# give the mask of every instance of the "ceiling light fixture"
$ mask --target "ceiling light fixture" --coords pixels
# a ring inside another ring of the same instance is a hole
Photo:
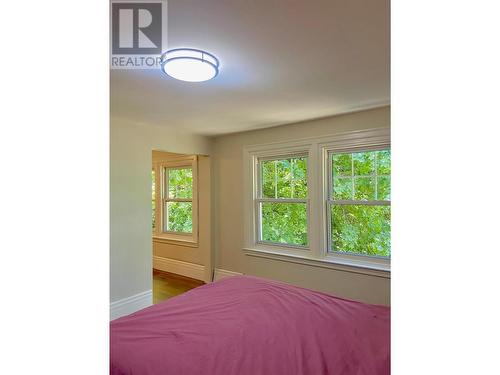
[[[200,82],[209,80],[215,77],[219,71],[219,61],[215,56],[207,52],[201,50],[188,48],[179,48],[169,50],[161,55],[161,67],[162,71],[171,77],[179,80],[191,82]]]

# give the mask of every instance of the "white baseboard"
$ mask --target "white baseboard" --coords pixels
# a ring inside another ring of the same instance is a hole
[[[203,281],[205,278],[205,266],[181,261],[175,259],[153,256],[153,268],[163,271],[172,273]]]
[[[127,315],[144,308],[152,305],[152,289],[114,302],[110,303],[110,319],[113,320],[123,316]]]
[[[215,268],[214,277],[214,281],[217,281],[226,277],[241,275],[243,275],[242,273],[226,270],[218,268]]]

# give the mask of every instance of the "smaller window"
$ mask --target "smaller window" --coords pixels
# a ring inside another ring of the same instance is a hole
[[[284,244],[292,246],[308,247],[308,190],[307,157],[302,155],[294,155],[289,157],[271,158],[258,158],[258,164],[259,176],[257,186],[256,212],[258,212],[258,241],[270,244]]]
[[[164,232],[187,233],[191,234],[193,230],[193,172],[191,167],[165,168],[164,216]]]
[[[197,157],[193,154],[180,157],[172,157],[155,161],[153,171],[153,237],[155,241],[179,244],[192,246],[198,244],[198,221],[197,164]]]

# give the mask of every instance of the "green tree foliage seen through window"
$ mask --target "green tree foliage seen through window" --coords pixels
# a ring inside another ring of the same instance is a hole
[[[261,240],[276,243],[280,243],[304,246],[308,245],[307,222],[307,207],[304,201],[308,196],[307,187],[307,157],[291,157],[277,160],[264,160],[260,161],[261,184],[260,189],[261,197],[260,201],[261,223]],[[287,202],[280,202],[279,199],[287,199]]]
[[[166,216],[165,221],[166,231],[186,233],[192,233],[192,207],[193,183],[192,168],[168,168],[166,171],[167,201],[164,210]]]
[[[333,251],[388,257],[390,256],[390,175],[391,171],[390,160],[390,150],[364,152],[332,154],[332,201],[330,205],[331,221],[331,247]]]
[[[192,202],[167,202],[166,212],[168,216],[167,225],[167,230],[173,232],[192,233]]]
[[[192,198],[193,179],[192,174],[192,168],[180,168],[178,169],[167,169],[168,173],[168,198]]]

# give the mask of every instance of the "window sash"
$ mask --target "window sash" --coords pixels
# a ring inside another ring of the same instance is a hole
[[[191,198],[165,198],[163,199],[164,203],[169,202],[191,202],[194,200]]]
[[[351,150],[345,151],[335,151],[331,150],[326,153],[328,159],[326,164],[328,169],[326,174],[328,179],[327,183],[328,193],[327,192],[328,200],[336,202],[363,202],[367,201],[384,202],[390,202],[390,200],[380,200],[376,199],[370,200],[355,200],[357,199],[348,200],[342,199],[338,200],[333,198],[334,189],[333,166],[332,157],[335,155],[345,154],[362,153],[390,150],[391,149],[387,146],[386,146],[372,148]],[[377,174],[377,158],[375,159],[374,166],[374,173],[363,175],[354,175],[354,161],[351,156],[351,176],[337,176],[336,179],[342,180],[342,179],[355,181],[356,180],[366,178],[373,178],[375,183],[375,195],[378,196],[378,178],[383,177],[391,177],[391,174]],[[353,196],[355,193],[354,186],[353,184],[352,192]],[[342,205],[346,203],[338,203]]]
[[[367,258],[382,259],[386,260],[391,258],[390,256],[370,255],[357,252],[350,252],[339,250],[333,249],[332,230],[332,225],[331,210],[333,205],[339,205],[338,201],[334,201],[328,200],[326,206],[326,216],[328,224],[327,225],[327,253],[332,254],[345,254],[351,256],[358,256]],[[390,202],[384,201],[376,202],[378,203],[367,201],[351,201],[354,203],[350,203],[340,204],[341,205],[353,205],[360,206],[358,205],[373,206],[390,206]]]
[[[254,209],[257,214],[256,217],[256,225],[257,233],[256,242],[260,244],[282,247],[293,248],[298,249],[305,250],[309,249],[310,243],[310,229],[309,222],[310,224],[309,215],[310,215],[309,200],[307,199],[299,199],[293,200],[289,199],[285,202],[281,199],[267,199],[256,199]],[[307,241],[307,245],[302,245],[290,243],[279,242],[264,240],[262,237],[262,203],[301,204],[305,204],[306,208],[306,219]]]
[[[308,197],[309,195],[309,157],[308,153],[301,153],[303,152],[295,154],[288,154],[271,156],[261,157],[257,158],[257,179],[255,183],[257,184],[257,193],[256,195],[257,199],[276,199],[280,200],[287,199],[299,200],[300,199],[308,199],[306,198],[267,198],[263,197],[263,173],[262,162],[271,161],[275,161],[288,159],[299,158],[305,158],[307,174],[306,179],[308,183]],[[276,189],[277,187],[277,181],[276,183]]]
[[[331,204],[340,205],[361,205],[378,206],[391,205],[391,201],[379,200],[331,200],[331,199],[327,201]]]
[[[167,201],[178,202],[192,202],[193,198],[194,190],[194,175],[193,177],[194,170],[192,165],[184,165],[186,166],[164,167],[163,168],[164,189],[163,194],[163,200]],[[183,169],[190,169],[192,174],[191,183],[191,192],[192,190],[191,198],[169,198],[169,171],[174,170],[181,170]]]
[[[166,229],[168,225],[168,211],[167,207],[168,207],[167,203],[173,201],[165,201],[163,207],[163,212],[162,210],[163,218],[163,233],[170,234],[186,235],[189,236],[193,235],[194,225],[193,221],[194,215],[194,209],[192,204],[191,206],[191,216],[192,228],[191,232],[186,232],[170,230]],[[192,203],[191,201],[187,201],[187,202]]]
[[[261,202],[280,203],[308,203],[310,199],[304,198],[256,198],[256,201]]]

